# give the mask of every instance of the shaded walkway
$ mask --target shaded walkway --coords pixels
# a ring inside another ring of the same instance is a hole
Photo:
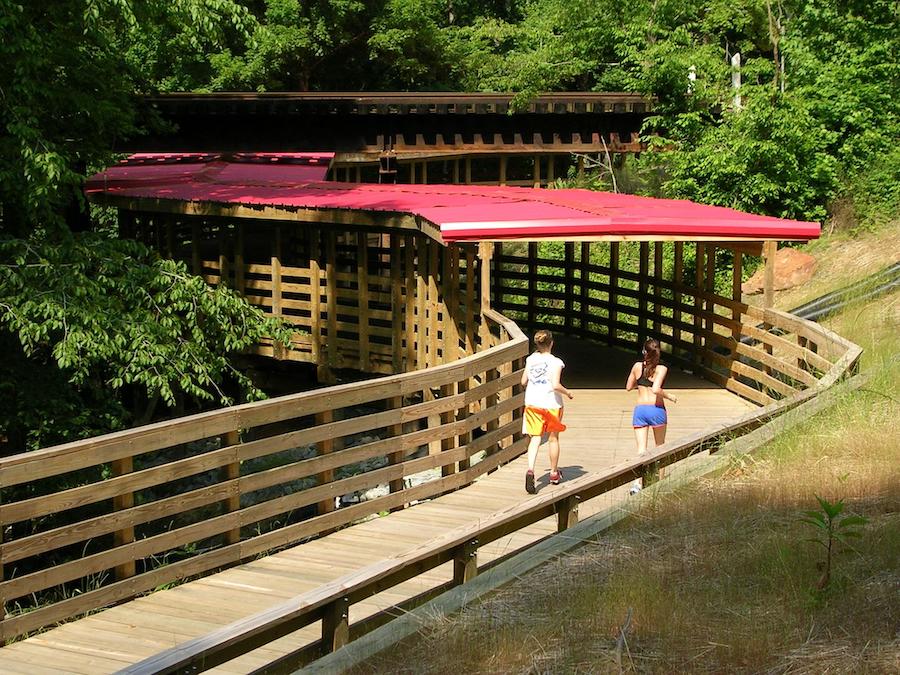
[[[332,534],[234,568],[137,599],[0,649],[0,673],[110,673],[168,648],[265,609],[374,562],[411,550],[453,528],[479,521],[516,502],[530,498],[523,489],[525,458],[521,457],[464,489],[389,515],[346,528]],[[568,478],[602,470],[634,456],[634,441],[630,423],[634,394],[621,389],[633,355],[583,342],[560,342],[556,351],[568,364],[563,380],[575,393],[575,399],[567,404],[566,421],[570,428],[563,436],[561,465]],[[680,402],[670,408],[670,441],[713,424],[740,415],[754,406],[730,393],[691,375],[673,371],[667,386],[676,393]],[[351,607],[351,623],[439,586],[452,578],[452,563],[442,566]],[[245,673],[322,636],[319,624],[314,624],[210,672]],[[480,566],[556,532],[556,518],[549,518],[479,549]],[[622,489],[582,504],[579,516],[583,519],[625,498]],[[540,491],[559,489],[546,484],[546,452],[543,448],[538,463]]]

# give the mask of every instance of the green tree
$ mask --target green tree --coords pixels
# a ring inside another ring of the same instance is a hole
[[[142,392],[143,399],[172,405],[179,394],[226,404],[230,399],[221,382],[233,378],[249,397],[258,394],[228,363],[228,355],[245,348],[265,332],[284,339],[284,331],[227,290],[212,290],[174,262],[161,260],[136,242],[120,241],[94,231],[81,192],[85,171],[110,161],[117,140],[138,133],[144,125],[136,95],[150,90],[155,76],[151,60],[145,63],[129,52],[133,45],[146,49],[164,22],[181,25],[183,38],[198,51],[243,25],[247,9],[230,0],[182,0],[134,3],[127,0],[61,0],[51,5],[0,0],[0,62],[10,66],[0,69],[0,343],[5,347],[0,382],[0,442],[15,451],[88,435],[149,418],[152,403],[132,417],[116,393],[128,390]]]
[[[265,0],[264,7],[247,42],[238,48],[228,49],[212,56],[211,61],[215,73],[211,83],[213,89],[308,91],[327,87],[328,82],[358,79],[363,65],[360,61],[365,57],[371,11],[377,11],[380,3],[365,3],[360,0]]]

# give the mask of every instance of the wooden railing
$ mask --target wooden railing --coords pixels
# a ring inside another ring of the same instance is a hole
[[[358,634],[365,626],[350,625],[348,618],[351,605],[450,561],[454,561],[454,574],[449,586],[465,583],[479,573],[477,549],[547,517],[556,516],[558,532],[577,524],[578,505],[641,478],[645,485],[658,479],[660,468],[676,463],[703,450],[714,452],[726,441],[769,422],[783,413],[818,396],[855,369],[862,349],[820,327],[778,311],[764,316],[805,335],[815,334],[820,342],[844,345],[844,350],[814,384],[803,391],[752,411],[735,420],[714,426],[657,448],[645,457],[626,461],[603,473],[582,476],[496,513],[491,517],[446,533],[404,554],[380,561],[266,610],[155,655],[121,671],[119,675],[157,675],[165,673],[204,671],[236,658],[264,644],[321,620],[322,637],[319,642],[307,645],[266,666],[265,672],[293,672],[301,663],[341,647]]]
[[[0,504],[2,579],[0,593],[7,612],[0,625],[4,640],[150,590],[313,537],[371,515],[462,487],[521,453],[519,377],[528,341],[515,324],[489,310],[485,315],[491,330],[481,338],[493,345],[478,354],[429,369],[307,392],[183,418],[0,459]],[[381,486],[385,493],[336,509],[335,500]]]
[[[459,488],[521,453],[518,383],[528,341],[516,324],[491,310],[482,313],[475,354],[426,369],[229,408],[0,459],[0,598],[6,613],[0,624],[0,638],[9,639],[62,620],[328,532],[359,519]],[[529,327],[552,325],[569,334],[631,347],[647,333],[662,339],[670,359],[763,406],[749,426],[812,396],[855,367],[859,348],[815,324],[775,310],[755,308],[713,293],[709,274],[696,273],[694,286],[686,283],[681,273],[666,279],[657,255],[650,270],[650,247],[643,245],[639,272],[592,263],[589,254],[576,259],[574,246],[566,245],[566,260],[525,259],[524,279],[499,256],[494,269],[495,301]],[[357,501],[349,498],[375,488],[384,492]],[[711,256],[700,254],[699,269],[708,271]],[[567,293],[539,286],[547,282],[563,284]],[[513,293],[528,295],[532,303],[515,303]]]
[[[508,246],[496,254],[493,275],[493,306],[527,330],[548,327],[570,336],[601,341],[638,352],[643,338],[654,337],[662,343],[665,361],[674,363],[762,406],[787,397],[814,385],[851,344],[835,334],[783,312],[756,307],[739,301],[742,261],[741,251],[727,251],[732,263],[731,298],[714,292],[717,247],[712,244],[668,243],[673,249],[664,253],[662,243],[631,243],[630,270],[624,259],[625,244],[609,243],[606,264],[596,264],[591,244],[558,243],[562,256],[558,260],[542,254],[538,244],[518,245],[518,252],[508,252]],[[693,260],[684,261],[688,252],[693,254]]]

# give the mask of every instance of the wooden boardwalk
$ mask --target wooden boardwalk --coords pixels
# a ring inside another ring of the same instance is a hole
[[[33,675],[44,673],[111,673],[168,648],[265,609],[364,566],[407,551],[454,528],[479,521],[512,504],[532,497],[524,491],[525,458],[521,457],[459,491],[336,532],[329,535],[192,582],[148,595],[0,648],[0,672]],[[630,422],[635,395],[622,389],[633,355],[573,341],[559,345],[556,351],[568,364],[562,381],[575,391],[575,399],[567,403],[560,466],[568,479],[603,470],[634,456],[634,440]],[[670,407],[669,441],[749,411],[754,406],[726,391],[686,373],[673,371],[667,384],[680,401]],[[351,607],[350,623],[384,610],[452,579],[452,563],[442,566]],[[322,636],[319,624],[314,624],[209,672],[243,674]],[[549,518],[479,549],[479,565],[500,558],[556,532],[556,518]],[[624,488],[580,505],[581,520],[625,498]],[[547,454],[542,447],[538,465],[538,491],[558,489],[547,483]]]

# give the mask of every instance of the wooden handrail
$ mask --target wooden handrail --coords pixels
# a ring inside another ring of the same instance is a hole
[[[610,491],[695,453],[701,448],[714,452],[714,444],[761,425],[812,398],[830,386],[826,381],[792,397],[746,414],[737,419],[709,427],[677,442],[670,442],[657,448],[645,457],[625,461],[600,474],[589,474],[565,482],[551,493],[545,493],[515,504],[473,524],[462,526],[428,541],[406,553],[374,563],[268,609],[176,646],[119,671],[117,675],[145,675],[207,670],[238,657],[259,646],[308,625],[321,618],[329,606],[335,603],[350,605],[409,578],[403,571],[415,568],[415,576],[446,562],[455,553],[473,556],[472,550],[492,542],[512,532],[555,514],[559,517],[559,529],[563,530],[576,522],[570,515],[574,505]],[[846,373],[859,356],[860,349],[849,351],[834,368],[833,377]],[[324,626],[323,642],[327,643],[332,626]]]
[[[9,601],[103,571],[115,569],[116,579],[76,596],[23,613],[13,613],[0,622],[0,638],[8,638],[183,578],[240,562],[251,556],[316,535],[378,511],[389,510],[463,486],[524,451],[517,414],[522,402],[517,387],[528,340],[517,323],[501,313],[505,305],[500,297],[496,310],[483,308],[479,334],[484,351],[427,369],[237,406],[0,459],[0,481],[5,493],[0,505],[0,526],[15,524],[107,500],[113,507],[106,513],[3,539],[0,551],[7,573],[0,583],[0,599]],[[649,275],[642,294],[621,284],[635,284],[635,276],[623,270],[611,275],[610,301],[590,297],[591,279],[568,275],[582,306],[576,315],[558,314],[562,328],[573,333],[627,346],[646,333],[652,320],[672,351],[671,359],[762,406],[742,429],[807,400],[854,368],[860,348],[823,327],[776,310],[755,308],[701,289]],[[48,494],[5,497],[26,483],[114,462],[112,477]],[[214,540],[213,550],[155,569],[134,570],[134,563],[201,541]],[[214,485],[184,488],[143,503],[134,496],[204,472],[214,472]],[[245,468],[254,462],[299,447],[322,447],[336,442],[335,449],[312,456],[298,456],[271,468]],[[337,510],[328,507],[338,496],[386,483],[390,494]],[[96,544],[80,559],[49,566],[47,553],[83,542]],[[222,439],[192,456],[155,457],[154,453],[209,438]],[[305,508],[303,519],[248,536],[247,527]],[[303,480],[301,487],[255,503],[242,502],[242,495]],[[338,468],[384,456],[386,463],[358,476],[335,477]],[[202,518],[161,531],[155,525],[200,508],[208,510]],[[409,489],[404,477],[438,467],[442,477]],[[376,403],[376,410],[345,419],[328,417],[334,410]],[[253,440],[241,431],[290,422],[289,426]],[[385,428],[388,436],[342,444],[338,442]],[[409,453],[430,444],[429,454],[413,458]],[[654,458],[655,462],[677,461],[675,453]],[[779,336],[757,327],[760,323],[780,329]],[[606,307],[611,316],[590,316],[599,307]],[[744,334],[752,334],[756,344],[740,343]],[[671,298],[655,292],[666,288]],[[115,545],[97,544],[109,538]]]

